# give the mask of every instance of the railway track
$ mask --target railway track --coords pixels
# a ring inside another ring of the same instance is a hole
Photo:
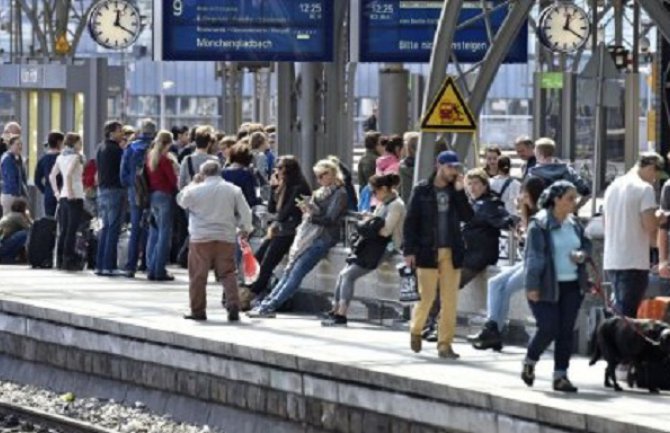
[[[57,431],[60,433],[114,433],[113,431],[93,425],[89,423],[70,418],[60,415],[48,413],[40,410],[11,403],[5,402],[0,402],[0,417],[6,417],[13,414],[19,421],[28,422],[36,426]],[[0,432],[4,431],[2,426],[0,426]]]

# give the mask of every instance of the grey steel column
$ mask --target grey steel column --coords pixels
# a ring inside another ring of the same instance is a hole
[[[421,121],[422,112],[421,112],[423,104],[424,87],[423,75],[416,73],[410,74],[410,83],[409,87],[410,91],[409,125],[409,129],[412,130],[418,129],[419,122]]]
[[[542,89],[541,82],[541,76],[542,72],[536,71],[533,75],[533,139],[545,136],[546,126],[545,122],[546,102],[546,93],[544,89]]]
[[[605,43],[601,42],[597,50],[598,60],[598,72],[596,80],[596,96],[595,119],[595,133],[592,172],[592,196],[596,198],[601,188],[603,179],[601,177],[604,149],[603,142],[603,138],[606,138],[605,133],[605,128],[603,116],[603,102],[605,82],[604,71],[604,57],[607,55]],[[591,214],[592,216],[596,214],[596,200],[591,200],[592,205]]]
[[[235,134],[241,123],[241,99],[242,87],[240,82],[242,77],[235,63],[227,61],[223,67],[223,74],[222,79],[224,80],[223,84],[224,96],[223,119],[224,131],[228,134]]]
[[[626,171],[634,166],[640,149],[639,142],[640,95],[640,77],[639,73],[627,73],[625,80],[625,100],[624,104],[625,116],[624,155],[625,159],[625,167]]]
[[[289,62],[281,62],[276,64],[277,72],[277,140],[278,146],[277,150],[278,154],[295,154],[297,150],[296,139],[294,132],[295,105],[294,90],[295,75],[294,64]]]
[[[442,10],[440,18],[433,42],[428,78],[422,111],[425,113],[429,105],[435,97],[446,75],[447,66],[452,53],[452,44],[460,13],[464,0],[446,0]],[[415,185],[422,178],[427,177],[434,169],[435,152],[434,143],[437,135],[433,133],[422,133],[417,151],[418,160],[415,165],[414,180]]]
[[[558,155],[565,160],[573,160],[575,153],[575,124],[576,120],[575,116],[576,110],[576,74],[572,72],[563,72],[563,86],[561,96],[561,138],[560,143],[557,143],[559,150]]]
[[[108,67],[106,58],[86,59],[86,64],[89,70],[89,80],[87,84],[87,91],[85,95],[84,118],[84,140],[86,147],[85,153],[88,155],[93,155],[96,147],[104,138],[103,129],[104,124],[107,120],[108,73]]]
[[[314,164],[316,160],[317,122],[314,120],[317,118],[318,104],[316,103],[318,90],[317,83],[320,78],[322,69],[320,64],[316,63],[299,63],[299,78],[300,86],[298,108],[299,125],[300,135],[300,145],[295,154],[299,159],[307,175],[307,168]]]
[[[657,25],[658,29],[662,34],[666,40],[670,41],[670,12],[666,7],[664,2],[657,0],[638,0],[640,4],[647,13],[652,21]]]
[[[379,74],[379,86],[378,93],[379,97],[378,110],[378,130],[384,134],[402,134],[407,131],[408,121],[409,81],[409,74],[402,64],[387,64],[380,67]]]
[[[522,25],[526,25],[526,21],[530,11],[535,2],[532,0],[517,0],[513,5],[502,24],[484,59],[476,81],[472,89],[468,102],[470,108],[476,120],[477,119],[485,101],[486,97],[498,70],[520,30]],[[472,134],[457,134],[455,145],[455,150],[462,156],[466,155],[472,139]]]

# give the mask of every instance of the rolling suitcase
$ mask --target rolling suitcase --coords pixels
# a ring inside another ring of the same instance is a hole
[[[53,258],[56,239],[57,222],[54,218],[44,217],[34,222],[29,235],[27,250],[28,262],[33,268],[53,268]]]
[[[670,324],[670,297],[656,297],[654,298],[643,300],[637,312],[637,318],[642,319],[650,319],[662,321]]]

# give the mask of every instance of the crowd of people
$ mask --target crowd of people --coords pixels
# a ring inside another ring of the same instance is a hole
[[[385,136],[372,129],[365,134],[365,153],[357,164],[358,191],[346,164],[333,156],[315,162],[310,176],[293,155],[276,155],[276,128],[247,122],[232,136],[208,126],[176,127],[167,132],[147,118],[136,129],[113,120],[104,125],[105,138],[88,162],[83,154],[82,137],[75,133],[50,132],[33,180],[43,197],[44,215],[58,219],[55,267],[68,271],[81,270],[83,258],[76,246],[82,223],[94,215],[101,222],[92,256],[96,276],[134,278],[143,271],[149,281],[173,281],[167,265],[182,260],[188,269],[190,308],[184,319],[207,321],[206,286],[210,269],[225,288],[222,300],[230,321],[238,321],[242,310],[252,317],[271,318],[299,289],[304,278],[341,239],[341,228],[348,211],[357,211],[356,235],[345,267],[339,273],[333,292],[333,308],[325,313],[322,326],[344,326],[357,281],[394,254],[401,254],[407,267],[415,270],[420,300],[414,305],[410,327],[410,350],[420,352],[424,341],[436,341],[439,358],[458,359],[453,346],[459,290],[498,261],[501,231],[508,231],[525,245],[523,260],[488,279],[487,320],[481,330],[467,338],[476,349],[501,349],[512,294],[524,288],[538,328],[530,342],[520,377],[532,387],[536,362],[551,343],[555,343],[554,390],[576,392],[568,377],[574,325],[587,285],[585,262],[592,249],[576,211],[591,194],[589,183],[554,155],[556,146],[552,139],[520,137],[514,147],[524,163],[519,178],[511,176],[512,161],[496,146],[485,148],[483,168],[465,169],[456,152],[444,150],[437,155],[433,175],[414,185],[413,178],[419,133]],[[670,212],[670,183],[663,187],[662,210],[658,211],[653,188],[664,161],[658,154],[642,154],[634,169],[611,184],[605,193],[605,268],[613,284],[617,307],[633,318],[648,284],[650,238],[658,236],[661,276],[669,278],[666,210]],[[26,199],[28,190],[19,124],[9,123],[0,142],[2,182],[0,233],[0,261],[9,262],[24,260],[32,220]],[[254,283],[239,285],[241,246],[260,225],[253,209],[263,203],[272,217],[255,255],[260,268]],[[129,227],[126,260],[119,266],[118,254],[121,229],[125,222]],[[283,260],[287,261],[277,281],[272,277]]]

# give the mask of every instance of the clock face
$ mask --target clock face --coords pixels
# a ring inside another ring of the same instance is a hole
[[[540,40],[546,47],[555,52],[561,52],[568,53],[573,52],[579,49],[586,43],[590,33],[590,27],[589,18],[586,12],[578,6],[568,3],[560,3],[547,7],[541,14],[538,23],[538,29]]]
[[[126,0],[105,0],[98,4],[92,11],[89,18],[89,30],[93,39],[100,45],[106,48],[113,49],[125,49],[134,43],[137,39],[141,31],[140,16],[139,11],[135,5]]]

